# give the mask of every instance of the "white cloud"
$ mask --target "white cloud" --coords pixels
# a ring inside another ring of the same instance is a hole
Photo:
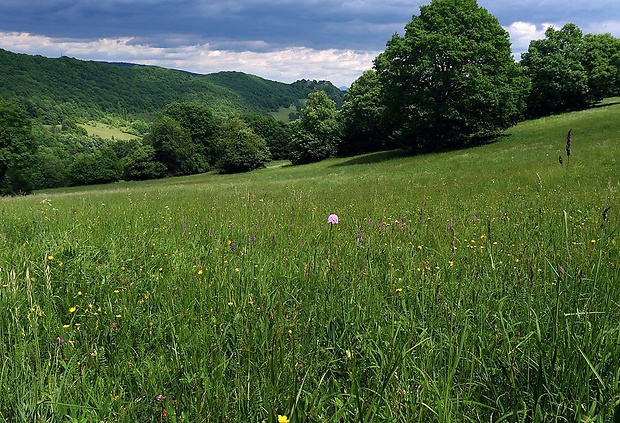
[[[330,49],[320,50],[304,47],[295,47],[266,52],[246,51],[231,51],[217,48],[209,44],[202,44],[164,48],[140,44],[136,39],[129,37],[112,39],[84,40],[57,39],[27,33],[9,32],[0,32],[0,47],[15,52],[31,54],[39,54],[49,57],[69,56],[84,60],[127,62],[172,68],[204,74],[227,70],[239,71],[259,76],[267,79],[289,83],[299,79],[315,79],[329,80],[337,86],[348,86],[364,72],[372,67],[372,61],[379,52]]]
[[[545,32],[549,27],[553,27],[558,30],[562,28],[567,23],[545,23],[538,25],[529,22],[517,21],[503,28],[509,32],[511,40],[513,53],[518,60],[520,58],[520,54],[527,51],[530,43],[533,40],[545,38]],[[610,33],[616,37],[620,36],[620,21],[608,20],[610,21],[594,21],[590,22],[585,26],[578,25],[584,34],[593,34]]]
[[[540,27],[533,23],[517,21],[504,28],[509,32],[512,45],[512,50],[518,60],[521,53],[527,51],[531,41],[537,39],[541,39],[545,37],[545,31],[551,26],[557,26],[550,23],[543,23]]]

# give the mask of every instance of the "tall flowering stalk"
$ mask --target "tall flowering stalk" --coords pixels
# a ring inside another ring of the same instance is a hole
[[[331,231],[333,226],[337,224],[338,224],[339,220],[338,216],[335,214],[330,214],[328,217],[328,222],[330,226],[330,233]]]
[[[571,141],[572,129],[568,130],[566,146],[567,162],[567,167],[568,167],[570,162],[571,148]]]

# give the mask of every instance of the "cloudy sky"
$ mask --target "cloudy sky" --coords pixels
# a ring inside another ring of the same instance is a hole
[[[338,86],[348,86],[364,71],[371,68],[374,57],[385,49],[385,44],[394,32],[404,33],[403,28],[419,10],[420,4],[428,4],[430,0],[0,0],[0,48],[15,52],[55,57],[63,55],[85,60],[117,61],[156,65],[200,73],[236,70],[287,83],[300,79],[326,79]],[[544,37],[544,29],[551,25],[559,29],[567,22],[574,22],[586,33],[610,33],[620,38],[620,0],[478,0],[478,4],[488,9],[510,34],[515,56],[526,50],[531,39]]]

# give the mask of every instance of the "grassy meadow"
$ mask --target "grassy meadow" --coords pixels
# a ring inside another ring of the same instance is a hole
[[[453,152],[409,157],[390,152],[327,161],[300,167],[274,167],[239,175],[203,175],[154,181],[42,192],[26,197],[0,199],[0,332],[2,346],[0,420],[10,422],[507,422],[611,422],[620,398],[620,103],[521,123],[494,144]],[[566,158],[566,133],[572,128],[571,156]],[[332,212],[339,216],[338,224],[327,223]]]
[[[127,133],[122,130],[100,122],[90,122],[89,124],[85,124],[79,125],[84,128],[90,136],[95,136],[100,137],[106,139],[129,140],[138,138],[135,135]]]

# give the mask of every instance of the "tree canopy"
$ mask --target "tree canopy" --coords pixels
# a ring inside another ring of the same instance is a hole
[[[231,117],[223,124],[221,137],[219,141],[220,151],[218,155],[217,168],[224,173],[232,173],[245,172],[264,167],[266,163],[270,160],[270,155],[265,141],[251,129],[249,125],[240,118],[236,117]]]
[[[531,80],[532,88],[527,100],[528,108],[528,114],[536,116],[567,110],[583,108],[588,104],[588,75],[582,63],[583,35],[581,30],[574,24],[566,24],[561,30],[555,30],[552,26],[546,30],[544,39],[531,41],[527,52],[522,55],[521,65],[525,67]]]
[[[12,194],[22,192],[29,192],[31,188],[29,182],[28,169],[33,163],[33,159],[37,149],[37,144],[32,132],[32,124],[25,111],[15,104],[4,100],[0,100],[0,194]]]
[[[544,39],[531,41],[527,52],[522,55],[521,65],[525,68],[532,83],[532,90],[527,99],[528,106],[527,114],[531,116],[541,116],[571,110],[582,109],[606,97],[620,95],[620,41],[609,34],[588,34],[584,36],[580,28],[573,23],[568,23],[558,30],[552,27],[546,30]]]
[[[512,57],[508,33],[501,27],[497,19],[473,0],[432,0],[431,4],[420,7],[420,12],[406,27],[404,37],[396,34],[388,41],[386,50],[376,58],[375,65],[383,90],[387,121],[393,132],[405,145],[424,150],[455,147],[463,144],[471,135],[485,135],[504,129],[517,122],[524,108],[524,94],[528,88],[527,79]]]
[[[166,116],[153,123],[150,133],[145,138],[145,142],[154,148],[157,160],[165,165],[167,169],[167,173],[174,176],[187,175],[199,173],[206,171],[208,166],[205,159],[196,148],[192,141],[190,132],[175,120]]]
[[[335,102],[329,98],[324,91],[318,91],[309,94],[305,107],[301,111],[300,118],[293,125],[293,133],[291,157],[293,164],[305,164],[320,161],[336,154],[341,137],[341,127]]]
[[[376,71],[370,70],[365,72],[354,82],[346,93],[340,115],[343,127],[343,139],[339,149],[339,154],[343,155],[358,154],[375,151],[391,147],[390,138],[386,133],[384,124],[385,110],[382,95],[382,88]]]
[[[188,102],[174,102],[166,107],[165,115],[175,120],[185,129],[189,132],[194,147],[205,159],[210,166],[214,165],[216,160],[216,145],[219,134],[220,126],[219,120],[212,110],[206,106],[198,103]]]

